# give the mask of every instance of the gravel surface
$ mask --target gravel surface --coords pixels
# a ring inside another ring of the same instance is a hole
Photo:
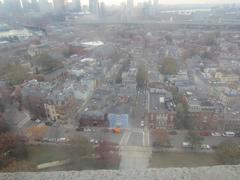
[[[178,179],[185,180],[240,180],[240,166],[214,166],[212,167],[186,168],[173,168],[157,169],[135,170],[108,170],[86,171],[70,171],[66,172],[66,171],[53,172],[23,173],[25,172],[17,173],[4,173],[0,174],[0,180],[78,180],[76,179],[85,180],[130,180],[134,179],[143,180],[180,180]]]

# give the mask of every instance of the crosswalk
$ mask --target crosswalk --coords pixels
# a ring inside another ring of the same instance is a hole
[[[150,146],[150,140],[149,131],[147,129],[137,128],[133,128],[131,129],[125,130],[123,135],[120,141],[120,144],[118,145],[123,146],[127,146],[130,138],[132,137],[130,136],[134,133],[138,133],[141,138],[142,136],[142,143],[141,143],[143,147],[147,147]]]

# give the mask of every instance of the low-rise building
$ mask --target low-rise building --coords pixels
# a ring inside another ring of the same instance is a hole
[[[147,113],[148,127],[151,128],[160,128],[173,129],[175,126],[175,121],[174,123],[175,116],[175,112],[173,111],[173,107],[174,105],[172,100],[172,96],[170,92],[169,92],[164,89],[154,88],[150,88],[148,92],[148,106]]]
[[[224,88],[226,89],[223,89],[220,95],[220,99],[223,103],[224,105],[228,106],[238,102],[240,99],[240,94],[236,90],[228,88]]]
[[[198,99],[194,97],[188,97],[187,100],[189,116],[190,120],[193,121],[194,127],[199,130],[221,130],[221,125],[223,121],[224,115],[223,107],[222,105],[218,103],[214,103],[209,100],[205,99]]]
[[[82,127],[108,127],[107,115],[104,113],[100,111],[85,111],[81,116],[80,120],[79,121],[79,126]]]

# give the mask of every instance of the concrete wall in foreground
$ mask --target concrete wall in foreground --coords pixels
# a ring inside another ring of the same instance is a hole
[[[136,170],[124,170],[120,171],[116,170],[112,170],[80,171],[67,171],[49,172],[27,173],[22,172],[18,173],[4,173],[0,174],[0,180],[78,180],[76,179],[85,180],[240,180],[240,165],[236,166],[216,166],[210,167],[188,168],[172,168],[158,169]]]

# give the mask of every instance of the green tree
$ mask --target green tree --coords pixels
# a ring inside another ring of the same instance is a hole
[[[6,78],[9,82],[10,83],[13,85],[21,84],[28,76],[28,69],[19,64],[14,64],[6,66]]]
[[[136,77],[137,87],[138,88],[142,88],[146,87],[148,78],[148,74],[144,66],[139,66]]]
[[[62,62],[57,60],[53,58],[47,54],[40,54],[33,58],[33,60],[34,64],[41,67],[41,70],[44,74],[45,72],[47,73],[55,70],[56,69],[63,67],[63,66]]]
[[[120,70],[116,75],[115,80],[116,85],[117,84],[121,84],[122,82],[122,72]]]
[[[216,152],[218,158],[221,163],[226,164],[240,164],[240,148],[238,144],[234,142],[230,141],[224,141],[217,147]]]
[[[183,102],[179,102],[176,107],[176,124],[177,128],[182,129],[182,128],[187,129],[191,129],[192,127],[189,117],[187,104]]]
[[[165,74],[171,74],[169,75],[173,74],[176,74],[177,72],[177,65],[176,60],[170,57],[166,57],[168,58],[165,58],[162,64],[162,73]]]
[[[170,44],[174,41],[173,40],[172,37],[173,36],[167,35],[166,34],[165,39],[169,45]]]
[[[191,143],[194,150],[195,148],[195,150],[199,149],[201,145],[203,140],[204,140],[199,134],[193,131],[188,131],[187,136],[186,134],[185,140]]]

